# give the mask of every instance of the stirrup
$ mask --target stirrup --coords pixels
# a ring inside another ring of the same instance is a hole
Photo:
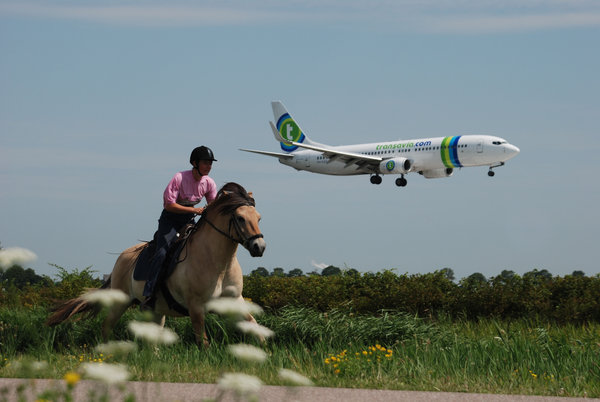
[[[155,307],[156,299],[156,295],[154,294],[149,296],[140,304],[140,311],[153,311]]]

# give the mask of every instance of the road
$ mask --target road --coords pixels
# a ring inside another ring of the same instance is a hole
[[[261,402],[279,402],[283,401],[298,402],[384,402],[407,401],[423,402],[431,401],[468,402],[484,401],[489,402],[510,402],[514,401],[531,402],[577,402],[600,401],[596,398],[576,398],[512,395],[455,393],[447,392],[426,392],[313,387],[290,388],[278,386],[264,386],[258,395]],[[117,386],[109,387],[110,401],[122,401],[128,395],[135,394],[135,402],[163,402],[215,400],[219,392],[215,384],[166,383],[127,382],[124,391]],[[19,379],[0,379],[0,400],[16,401],[18,400],[35,401],[42,392],[49,390],[65,390],[65,381],[40,379],[29,380]],[[89,401],[90,390],[96,392],[95,400],[106,391],[105,385],[92,381],[82,380],[73,388],[73,401]],[[224,402],[238,401],[232,393],[225,393],[219,401]],[[24,386],[22,391],[17,391],[20,385]]]

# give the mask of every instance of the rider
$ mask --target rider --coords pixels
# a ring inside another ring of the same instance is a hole
[[[176,173],[167,186],[163,195],[164,208],[158,222],[158,229],[154,235],[156,250],[150,262],[150,274],[145,286],[143,294],[146,298],[143,305],[153,307],[155,295],[155,287],[169,247],[176,238],[177,233],[188,223],[194,223],[194,215],[200,215],[206,207],[194,207],[205,197],[208,205],[216,198],[217,190],[214,180],[207,175],[211,172],[212,163],[216,160],[211,149],[205,146],[201,146],[194,149],[190,156],[190,163],[193,169]]]

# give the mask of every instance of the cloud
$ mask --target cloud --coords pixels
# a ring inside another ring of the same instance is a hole
[[[214,7],[198,5],[153,5],[149,4],[121,5],[82,5],[78,4],[68,6],[31,3],[13,3],[0,5],[0,14],[38,18],[76,20],[103,23],[110,23],[128,25],[167,26],[206,25],[234,25],[269,21],[283,17],[277,13],[252,9],[225,7]]]
[[[600,12],[594,13],[568,13],[520,15],[488,15],[466,16],[427,17],[423,19],[423,30],[428,32],[451,33],[506,33],[541,30],[584,27],[600,26]]]
[[[0,268],[7,269],[13,266],[17,265],[21,266],[26,263],[36,260],[37,256],[31,251],[27,249],[18,247],[10,247],[8,248],[0,249]]]
[[[525,31],[600,26],[600,4],[590,0],[565,1],[561,0],[508,0],[501,2],[494,0],[465,0],[460,2],[437,0],[381,0],[375,1],[353,0],[291,1],[261,0],[249,3],[241,0],[196,3],[182,0],[178,2],[150,1],[142,3],[134,2],[52,2],[25,2],[13,0],[0,4],[0,15],[36,18],[75,20],[104,23],[139,26],[232,26],[236,25],[308,23],[323,24],[341,23],[346,24],[359,24],[380,29],[415,32],[476,34],[481,33],[504,33]]]
[[[311,265],[319,270],[323,270],[325,268],[329,266],[329,264],[323,263],[317,263],[316,261],[312,260],[311,263]]]

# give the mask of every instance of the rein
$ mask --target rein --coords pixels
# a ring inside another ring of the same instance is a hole
[[[215,226],[212,222],[208,220],[204,214],[202,214],[201,219],[207,222],[213,229],[227,238],[234,243],[240,244],[246,248],[248,243],[258,238],[262,238],[264,237],[262,233],[257,234],[253,236],[247,237],[243,234],[241,227],[237,220],[236,220],[232,214],[230,219],[228,229],[228,233],[222,230]],[[236,233],[238,237],[237,239],[230,235],[232,226],[235,228]]]

